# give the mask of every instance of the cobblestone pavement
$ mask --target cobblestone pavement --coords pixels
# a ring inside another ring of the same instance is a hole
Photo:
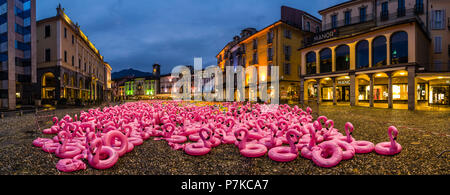
[[[222,145],[212,150],[208,155],[197,157],[188,156],[182,151],[174,151],[163,141],[157,141],[149,140],[121,158],[113,168],[106,170],[96,170],[91,168],[70,174],[131,174],[135,175],[150,174],[161,174],[166,175],[179,174],[183,175],[202,174],[239,175],[272,174],[281,175],[360,174],[403,175],[414,174],[450,174],[450,152],[437,157],[442,152],[450,149],[450,112],[417,111],[397,110],[373,108],[332,106],[320,106],[320,113],[335,121],[336,128],[343,132],[344,124],[349,121],[355,126],[354,137],[359,140],[367,140],[376,143],[388,141],[387,129],[391,125],[395,125],[400,131],[397,141],[403,146],[403,151],[395,156],[382,156],[375,153],[365,154],[358,154],[351,160],[343,161],[335,167],[327,169],[318,167],[311,161],[300,157],[289,163],[278,163],[266,157],[252,159],[241,156],[237,148],[230,145]],[[58,171],[54,165],[59,161],[54,155],[47,154],[40,149],[32,146],[32,140],[39,136],[44,137],[41,133],[33,133],[35,126],[34,115],[23,115],[25,116],[0,119],[0,175],[11,174],[67,174]],[[67,113],[73,115],[79,113],[81,109],[56,110],[59,118]]]

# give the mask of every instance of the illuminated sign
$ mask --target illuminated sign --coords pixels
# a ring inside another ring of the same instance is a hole
[[[340,85],[350,85],[350,80],[337,80],[337,84]]]
[[[325,31],[318,33],[315,34],[313,38],[313,42],[317,42],[328,39],[333,38],[337,36],[338,36],[337,30],[336,29],[332,29],[332,30]]]

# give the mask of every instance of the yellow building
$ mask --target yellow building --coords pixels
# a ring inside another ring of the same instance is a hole
[[[44,19],[37,22],[37,70],[39,83],[41,91],[41,98],[44,103],[52,103],[56,100],[62,100],[62,102],[74,103],[84,101],[103,101],[108,99],[107,91],[111,87],[107,86],[111,79],[111,67],[104,60],[98,49],[93,44],[82,31],[79,26],[75,23],[64,13],[64,10],[59,5],[56,16]]]
[[[450,9],[450,1],[440,0],[423,1],[419,0],[352,0],[321,10],[323,31],[314,35],[307,44],[300,48],[298,54],[301,59],[301,101],[316,100],[320,103],[329,101],[335,104],[342,102],[353,106],[357,105],[370,107],[377,106],[389,108],[406,108],[413,110],[419,105],[427,106],[433,104],[440,104],[449,105],[450,89],[449,47],[450,27],[449,19],[445,17]]]
[[[219,66],[224,70],[226,66],[242,66],[246,68],[253,66],[257,68],[258,84],[266,81],[270,87],[271,76],[270,71],[271,67],[275,66],[279,66],[279,77],[280,101],[285,102],[294,100],[298,101],[300,88],[300,68],[301,60],[300,56],[295,55],[296,51],[301,45],[305,37],[311,35],[313,31],[320,31],[320,20],[305,12],[292,8],[283,6],[281,9],[281,19],[259,31],[252,28],[248,28],[243,30],[240,37],[237,36],[221,50],[217,56]],[[245,82],[246,88],[246,99],[249,100],[249,93],[253,93],[248,90],[248,81],[254,76],[247,72]],[[268,93],[272,93],[269,88]]]

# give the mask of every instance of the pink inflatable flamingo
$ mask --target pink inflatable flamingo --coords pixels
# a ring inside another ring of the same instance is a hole
[[[55,151],[59,148],[61,144],[58,143],[53,141],[53,139],[50,143],[50,141],[44,143],[42,147],[42,150],[49,153],[55,153]]]
[[[132,149],[133,148],[135,147],[133,146],[138,146],[143,144],[143,139],[142,139],[138,137],[131,136],[131,134],[133,130],[133,129],[130,125],[126,125],[125,127],[124,125],[124,130],[127,130],[126,137],[128,138],[128,142],[133,145]],[[131,151],[130,148],[129,149],[128,147],[129,151]]]
[[[58,119],[57,117],[53,117],[53,121],[54,125],[51,128],[45,129],[42,131],[44,135],[45,134],[54,134],[58,133],[58,132],[60,128],[58,124],[59,124]]]
[[[306,126],[306,127],[309,131],[309,134],[305,135],[306,136],[310,135],[309,144],[307,145],[297,145],[297,148],[301,150],[301,156],[308,159],[312,159],[312,152],[313,150],[316,146],[316,139],[315,137],[316,135],[314,127],[311,124]]]
[[[337,131],[338,130],[334,128],[334,121],[332,120],[327,120],[325,123],[326,131],[323,136],[326,141],[332,140],[338,137],[343,136],[342,134]]]
[[[369,153],[373,151],[375,147],[373,143],[368,141],[352,141],[351,144],[354,148],[356,153]],[[352,124],[349,122],[347,122],[346,124],[346,128],[348,126],[350,130],[350,138],[354,128]]]
[[[204,155],[210,152],[211,148],[211,146],[210,142],[207,141],[203,134],[204,132],[208,134],[209,137],[210,133],[206,128],[202,128],[204,129],[200,130],[200,137],[202,141],[200,142],[194,143],[190,143],[185,146],[184,150],[187,154],[195,156],[199,156]]]
[[[267,135],[266,137],[259,140],[259,143],[265,145],[266,147],[266,148],[270,149],[275,147],[280,146],[283,144],[281,140],[276,137],[277,129],[277,127],[273,127],[275,126],[272,124],[270,125],[269,126],[272,133],[272,135]]]
[[[62,158],[72,158],[76,156],[82,152],[80,148],[83,146],[77,147],[73,145],[68,145],[69,142],[71,138],[69,133],[65,131],[62,131],[58,134],[61,140],[63,140],[63,144],[59,147],[56,149],[55,153],[57,157]],[[76,142],[75,145],[77,145]]]
[[[106,146],[112,147],[118,154],[119,156],[123,156],[128,150],[128,140],[126,136],[122,133],[120,131],[114,130],[115,131],[110,131],[104,136],[103,143]],[[117,141],[119,141],[120,147],[117,146]]]
[[[217,131],[219,136],[222,137],[222,143],[225,144],[234,144],[236,142],[236,138],[232,135],[228,135],[225,130],[221,129],[217,129],[219,130],[215,130]]]
[[[176,128],[174,124],[170,123],[166,125],[171,127],[171,129],[169,133],[166,138],[164,138],[167,142],[176,143],[180,144],[185,142],[187,141],[187,137],[186,136],[178,135],[173,135],[174,132]]]
[[[375,147],[375,152],[382,155],[394,155],[400,153],[402,149],[402,146],[398,143],[396,141],[398,135],[398,131],[396,127],[392,126],[391,125],[388,129],[388,133],[390,141],[391,142],[386,142],[378,143]],[[392,135],[393,133],[394,135],[394,136]]]
[[[329,141],[325,141],[318,145],[312,152],[312,159],[314,163],[318,166],[327,168],[336,166],[342,159],[342,150],[335,142]]]
[[[355,153],[355,149],[351,144],[344,141],[336,140],[331,140],[334,142],[341,148],[343,152],[342,153],[342,160],[347,160],[353,158],[356,152]]]
[[[348,143],[350,143],[356,140],[351,136],[353,129],[352,130],[353,125],[351,123],[347,122],[345,125],[345,130],[346,136],[336,136],[333,138],[341,141],[344,141]]]
[[[38,138],[36,139],[32,142],[34,146],[38,147],[42,147],[46,142],[53,142],[53,141],[52,139],[44,138]]]
[[[240,154],[246,157],[259,157],[264,156],[267,151],[267,149],[264,145],[255,143],[247,143],[248,135],[248,130],[245,128],[241,128],[235,132],[235,136],[240,143],[239,144]],[[244,132],[244,137],[242,141],[240,141],[237,137],[242,133],[240,132]]]
[[[281,146],[276,147],[269,150],[268,155],[272,160],[280,162],[288,162],[293,160],[298,157],[298,150],[294,143],[291,136],[298,136],[297,140],[298,139],[300,138],[301,134],[295,130],[289,130],[286,134],[286,139],[287,139],[289,143],[289,147]]]
[[[80,160],[85,156],[82,154],[81,154],[76,156],[72,159],[68,158],[59,160],[57,164],[56,163],[56,167],[59,171],[66,172],[72,172],[80,170],[85,170],[87,165]]]
[[[119,156],[116,151],[112,148],[108,146],[103,146],[102,141],[99,137],[92,142],[91,148],[88,151],[88,161],[91,166],[96,169],[107,169],[112,167],[118,160]],[[109,156],[105,159],[101,160],[99,156],[103,154]],[[90,150],[92,149],[93,151]]]

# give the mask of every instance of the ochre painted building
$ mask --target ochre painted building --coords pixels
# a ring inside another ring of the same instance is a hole
[[[237,36],[221,50],[217,56],[219,66],[224,70],[226,66],[240,66],[247,68],[251,66],[255,66],[257,70],[257,84],[267,82],[269,88],[271,78],[270,71],[271,67],[275,66],[279,66],[279,80],[280,98],[281,102],[286,102],[290,100],[298,101],[300,88],[300,69],[301,59],[299,55],[296,55],[296,50],[304,40],[304,37],[309,36],[314,32],[321,31],[320,20],[305,12],[292,8],[283,6],[281,9],[281,19],[259,31],[252,28],[248,28],[243,30],[240,37]],[[249,100],[249,93],[256,93],[249,90],[248,83],[253,75],[247,72],[245,77],[246,95],[246,100]],[[267,92],[271,93],[270,87]]]
[[[81,30],[79,26],[75,23],[64,13],[64,10],[59,5],[56,16],[44,19],[37,22],[37,74],[41,98],[43,104],[50,103],[63,99],[69,103],[75,103],[75,101],[95,101],[100,102],[108,99],[111,93],[109,85],[111,81],[111,67],[104,60],[98,49],[93,44]]]

